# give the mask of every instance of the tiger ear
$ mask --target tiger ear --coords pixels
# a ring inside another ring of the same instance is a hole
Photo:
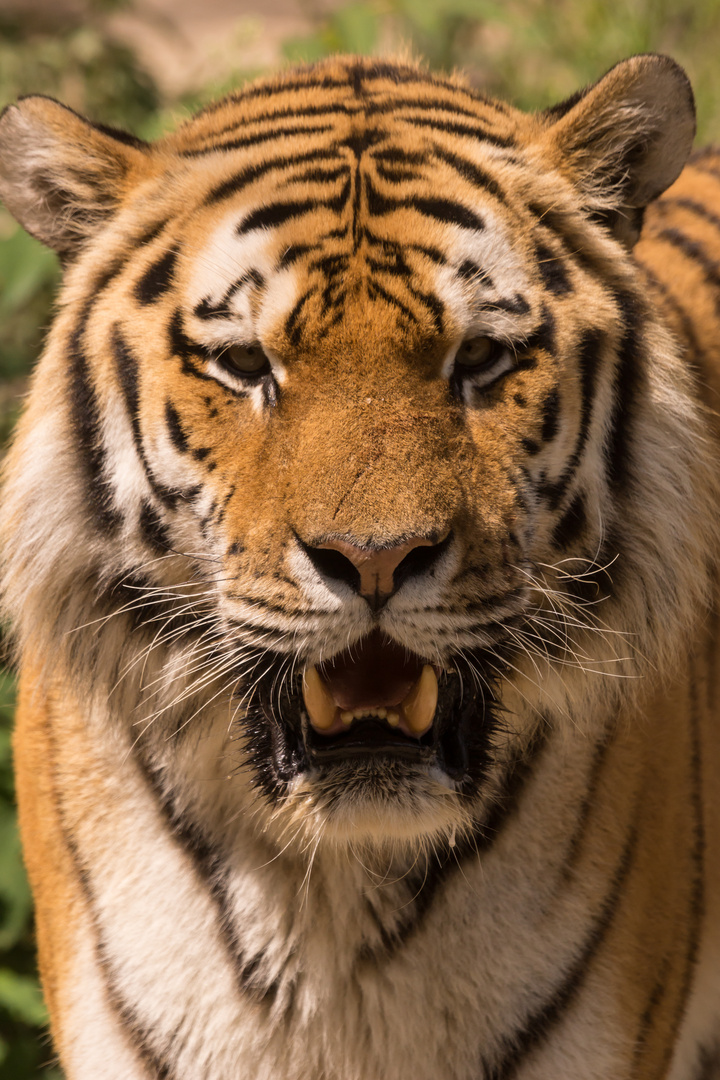
[[[125,133],[93,125],[51,98],[32,96],[20,100],[17,105],[8,106],[0,115],[0,199],[28,232],[66,258],[71,258],[115,210],[129,181],[129,175],[147,154],[147,145]]]
[[[695,109],[693,92],[683,69],[668,57],[657,55],[639,55],[615,65],[600,81],[544,114],[550,126],[546,133],[561,170],[568,173],[582,194],[585,205],[611,228],[618,238],[631,247],[639,236],[643,208],[674,182],[688,159],[695,132]]]

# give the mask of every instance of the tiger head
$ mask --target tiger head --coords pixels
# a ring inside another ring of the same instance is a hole
[[[419,837],[463,827],[552,723],[603,724],[631,691],[644,660],[667,665],[702,597],[710,528],[700,493],[709,481],[696,412],[677,349],[651,309],[631,253],[645,205],[677,178],[695,130],[691,92],[682,71],[666,58],[635,57],[562,106],[530,116],[413,65],[340,58],[259,82],[205,110],[154,145],[88,123],[55,102],[34,96],[6,110],[0,122],[0,194],[27,229],[59,252],[67,268],[60,307],[9,462],[5,501],[6,598],[23,650],[62,665],[63,677],[100,708],[108,695],[139,753],[160,776],[192,775],[196,761],[221,760],[229,791],[259,791],[260,814],[311,819],[331,836]]]

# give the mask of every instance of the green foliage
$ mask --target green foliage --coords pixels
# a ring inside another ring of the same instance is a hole
[[[34,945],[32,931],[32,902],[22,862],[15,815],[10,738],[14,701],[14,683],[11,675],[0,668],[0,1080],[61,1080],[59,1072],[44,1067],[51,1057],[51,1052],[37,1037],[48,1022],[35,971]]]
[[[159,96],[154,80],[140,64],[131,50],[109,34],[104,16],[109,5],[90,4],[78,22],[59,21],[54,25],[47,9],[37,21],[30,14],[0,14],[0,103],[5,104],[24,94],[39,93],[55,97],[79,112],[108,124],[138,128],[158,108]],[[116,3],[115,8],[128,5]]]
[[[357,0],[337,11],[314,15],[315,28],[309,35],[286,42],[285,55],[291,60],[315,60],[338,51],[366,54],[409,51],[426,59],[432,68],[450,71],[458,66],[466,70],[477,87],[526,109],[540,109],[557,102],[598,78],[617,61],[632,54],[651,51],[669,53],[687,68],[698,100],[698,141],[720,139],[720,66],[716,63],[720,42],[720,7],[715,0],[625,0],[622,4],[599,0],[478,0]]]

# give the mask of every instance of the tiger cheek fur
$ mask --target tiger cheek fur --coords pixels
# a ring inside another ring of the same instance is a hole
[[[631,58],[567,102],[532,117],[412,64],[339,58],[256,83],[210,107],[153,145],[90,123],[49,99],[28,97],[0,117],[0,195],[25,228],[61,254],[67,272],[58,312],[4,471],[4,610],[14,626],[20,681],[16,758],[22,833],[36,903],[41,972],[56,1046],[68,1080],[378,1080],[709,1080],[720,1073],[720,835],[717,652],[718,432],[708,388],[719,386],[720,157],[711,150],[687,162],[694,131],[693,97],[681,69],[664,57]]]

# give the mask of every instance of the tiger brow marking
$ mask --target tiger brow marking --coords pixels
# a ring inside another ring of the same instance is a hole
[[[457,117],[466,118],[477,123],[482,123],[484,117],[476,110],[471,110],[460,106],[453,100],[394,97],[385,101],[372,101],[367,104],[366,111],[368,115],[383,115],[389,112],[395,114],[403,114],[400,119],[414,123],[415,117],[408,117],[404,115],[406,110],[416,110],[424,114],[436,112],[445,112]],[[500,137],[488,133],[482,136],[492,141],[496,138],[502,138],[501,146],[514,146],[516,142],[508,136]],[[483,134],[487,130],[482,128]]]
[[[401,312],[410,323],[419,324],[419,320],[416,314],[402,301],[378,282],[374,280],[369,280],[367,287],[368,295],[371,300],[378,299],[384,300],[391,306]]]
[[[438,120],[431,117],[421,116],[407,116],[401,115],[398,108],[397,120],[411,126],[426,127],[443,133],[457,135],[470,139],[482,141],[503,148],[510,148],[515,145],[512,139],[493,134],[483,127]]]
[[[189,150],[179,150],[179,156],[189,158],[200,157],[215,153],[221,153],[253,146],[294,136],[317,135],[331,133],[334,129],[332,125],[316,125],[279,128],[273,128],[251,135],[240,137],[224,143],[218,143],[205,148],[193,151]]]
[[[312,151],[296,155],[283,155],[249,166],[212,189],[205,198],[204,205],[212,205],[236,194],[268,173],[277,170],[285,170],[294,166],[315,162],[338,160],[337,147],[332,146],[325,148],[319,148]]]
[[[308,289],[297,301],[285,320],[285,333],[289,339],[292,345],[296,346],[299,343],[304,323],[300,318],[303,307],[307,304],[311,297],[317,293],[317,289],[313,286]]]
[[[484,1068],[483,1073],[490,1080],[512,1080],[524,1060],[548,1039],[552,1030],[562,1019],[565,1012],[580,990],[594,960],[612,925],[622,898],[622,891],[634,862],[638,838],[638,823],[634,823],[629,832],[617,867],[599,914],[586,937],[584,946],[579,958],[570,968],[565,978],[547,1002],[527,1017],[524,1028],[516,1032],[514,1036],[503,1036],[502,1041],[506,1050],[499,1062],[493,1066]]]
[[[476,164],[461,156],[443,148],[436,143],[432,147],[433,156],[453,168],[456,173],[476,187],[484,189],[502,203],[507,205],[507,198],[498,181],[485,170]]]
[[[253,211],[237,226],[236,235],[240,236],[252,230],[282,225],[289,220],[293,220],[320,209],[326,209],[338,214],[345,207],[350,191],[350,182],[349,177],[341,189],[334,197],[321,202],[317,199],[280,201],[268,204]]]
[[[366,181],[366,193],[368,212],[375,216],[383,216],[399,210],[411,209],[429,218],[444,223],[454,224],[460,227],[476,231],[483,231],[485,227],[484,220],[463,204],[449,199],[414,196],[398,199],[385,196],[378,191],[367,176]]]
[[[242,116],[242,120],[205,136],[205,138],[215,140],[202,147],[195,147],[191,149],[192,154],[207,152],[216,147],[229,145],[218,141],[225,135],[230,134],[240,128],[244,130],[254,126],[272,125],[281,120],[302,120],[326,116],[341,115],[353,117],[363,111],[361,106],[349,98],[342,102],[329,102],[322,104],[282,108],[268,112]]]
[[[175,268],[179,252],[177,245],[173,246],[153,261],[143,273],[135,286],[135,295],[138,302],[144,306],[152,304],[169,291],[173,284]]]
[[[240,290],[246,285],[252,283],[257,291],[265,288],[265,278],[257,269],[251,268],[229,286],[220,300],[217,304],[212,304],[209,298],[205,297],[194,306],[193,313],[196,317],[202,320],[220,317],[232,317],[237,320],[241,317],[230,309],[230,303]]]

